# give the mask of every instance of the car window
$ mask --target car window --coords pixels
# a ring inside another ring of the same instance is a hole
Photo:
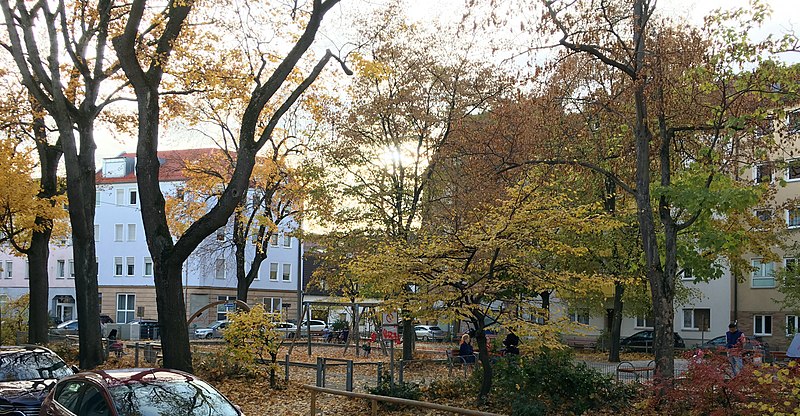
[[[436,326],[434,326],[430,327],[430,330],[433,331],[441,331],[441,328],[440,328]]]
[[[70,381],[62,384],[59,388],[54,397],[54,400],[74,414],[79,414],[80,400],[80,391],[83,386],[83,383],[76,381]]]
[[[238,411],[222,396],[215,390],[204,382],[197,380],[189,381],[151,382],[131,383],[110,388],[109,391],[113,398],[114,404],[120,416],[160,416],[164,415],[177,416],[238,416]]]
[[[100,390],[94,386],[90,385],[87,385],[84,391],[81,402],[79,416],[110,416],[111,414],[110,408],[104,396]]]
[[[36,351],[32,351],[19,354],[11,354],[0,356],[0,381],[19,381],[41,379],[59,379],[73,374],[71,369],[58,357],[48,352]]]

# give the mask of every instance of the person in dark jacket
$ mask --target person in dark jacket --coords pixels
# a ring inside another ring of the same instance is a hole
[[[728,357],[732,369],[732,373],[735,377],[743,367],[742,354],[742,347],[745,340],[744,334],[740,331],[739,331],[736,323],[730,323],[728,332],[726,332],[726,345]]]
[[[475,357],[473,348],[470,342],[470,336],[467,334],[463,334],[461,340],[459,348],[459,355],[464,363],[475,363]]]
[[[503,344],[505,347],[504,351],[504,355],[519,355],[519,351],[518,347],[520,340],[518,336],[512,331],[514,330],[509,330],[509,332],[504,339]]]

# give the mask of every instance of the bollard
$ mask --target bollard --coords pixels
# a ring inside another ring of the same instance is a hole
[[[353,361],[351,360],[347,360],[346,373],[346,391],[351,392],[353,391],[353,368],[354,370]]]
[[[316,386],[319,387],[323,387],[324,382],[323,375],[324,362],[322,357],[317,357],[316,378]]]
[[[135,344],[135,351],[134,366],[135,368],[139,368],[139,344],[137,341]]]
[[[289,375],[290,359],[289,354],[286,354],[285,359],[285,381],[288,382],[289,380]]]

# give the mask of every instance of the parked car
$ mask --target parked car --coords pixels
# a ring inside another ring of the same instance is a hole
[[[139,319],[134,321],[129,322],[129,324],[138,324],[140,329],[139,330],[140,333],[139,336],[140,339],[160,339],[160,326],[157,320],[153,320],[143,319]]]
[[[17,411],[29,416],[38,415],[43,401],[50,390],[56,383],[60,379],[74,374],[74,368],[70,367],[56,354],[47,348],[36,346],[5,346],[0,348],[0,413]]]
[[[770,353],[768,344],[753,336],[746,336],[746,339],[742,347],[743,349],[743,355],[746,357],[758,354],[762,357],[765,362],[772,362],[772,356]],[[695,346],[696,348],[714,351],[724,349],[727,343],[726,336],[722,335],[711,339],[703,343]]]
[[[621,340],[620,343],[621,349],[627,351],[633,351],[652,352],[653,348],[653,340],[654,330],[646,330],[644,331],[640,331],[628,337]],[[682,349],[685,348],[685,343],[678,333],[674,333],[674,347]]]
[[[326,326],[329,325],[323,321],[319,320],[311,320],[309,321],[303,321],[300,326],[302,334],[308,333],[309,329],[309,323],[310,325],[310,330],[312,334],[321,334]]]
[[[79,325],[78,320],[69,320],[58,324],[55,328],[51,328],[50,331],[51,334],[60,335],[78,335]]]
[[[206,328],[200,328],[195,330],[194,334],[196,338],[210,339],[213,338],[222,338],[224,329],[226,329],[228,324],[228,320],[224,320],[220,321],[216,321]]]
[[[278,332],[282,333],[284,338],[294,338],[296,334],[297,328],[295,324],[287,322],[279,322],[275,323],[274,330]]]
[[[433,340],[442,340],[446,337],[447,333],[437,326],[422,325],[418,325],[414,328],[417,341],[418,340],[422,340],[426,341]]]
[[[119,369],[85,372],[62,379],[46,397],[41,410],[42,415],[62,416],[87,415],[120,416],[163,415],[196,415],[241,416],[242,412],[215,388],[195,376],[175,370],[161,369]]]

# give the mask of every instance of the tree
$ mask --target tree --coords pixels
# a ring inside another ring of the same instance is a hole
[[[154,275],[159,321],[163,329],[164,366],[190,371],[192,367],[182,288],[182,264],[204,239],[226,224],[246,195],[258,152],[268,141],[283,116],[314,81],[334,54],[327,52],[307,75],[296,82],[294,71],[312,43],[325,15],[339,0],[315,0],[308,5],[309,9],[290,9],[292,17],[299,15],[307,18],[305,28],[282,59],[256,54],[249,80],[250,94],[240,115],[236,166],[229,181],[211,209],[190,226],[177,241],[173,240],[166,217],[165,200],[160,188],[158,176],[160,164],[157,156],[161,110],[161,85],[164,71],[185,27],[194,2],[171,1],[164,8],[154,28],[146,27],[144,20],[149,4],[144,0],[135,0],[131,5],[124,31],[112,40],[123,69],[135,92],[138,111],[138,132],[136,173],[146,238],[154,265]],[[243,10],[244,4],[233,4],[233,10]],[[277,65],[270,71],[269,63],[275,61]],[[145,37],[149,42],[140,42]]]
[[[229,325],[225,330],[224,337],[227,343],[227,350],[236,358],[251,365],[255,362],[262,364],[269,363],[270,387],[276,387],[275,370],[280,367],[276,364],[277,354],[283,339],[283,334],[275,330],[274,319],[281,319],[275,314],[267,313],[262,304],[257,304],[249,312],[239,311],[231,313]]]
[[[393,305],[410,304],[419,315],[444,316],[468,320],[474,328],[483,374],[478,399],[484,401],[492,386],[492,367],[485,330],[489,323],[499,323],[525,338],[526,348],[558,347],[560,334],[569,323],[551,318],[545,306],[534,301],[543,291],[556,292],[578,296],[599,281],[594,275],[573,271],[569,263],[587,254],[587,250],[576,244],[584,234],[600,230],[611,230],[618,226],[617,222],[603,214],[601,205],[576,203],[576,194],[530,180],[508,189],[503,198],[481,208],[474,217],[479,219],[466,224],[457,232],[449,235],[421,233],[412,242],[389,241],[352,264],[351,271],[376,285],[397,286],[408,281],[416,282],[416,289],[402,298],[392,298],[386,302]]]
[[[82,329],[79,338],[81,368],[92,368],[104,361],[98,310],[98,288],[94,239],[95,189],[95,155],[94,124],[106,106],[114,101],[117,90],[106,81],[113,78],[119,67],[106,59],[109,30],[125,10],[113,7],[112,1],[102,0],[95,5],[85,1],[77,1],[68,5],[63,1],[30,3],[5,1],[0,2],[5,20],[8,39],[3,45],[13,58],[23,84],[35,101],[52,117],[58,132],[66,169],[66,189],[68,198],[76,278],[75,277],[77,310]],[[108,116],[111,121],[124,123],[125,117]],[[34,319],[41,320],[40,305],[34,315]],[[48,162],[48,169],[55,169],[56,159]],[[37,243],[37,252],[42,254],[41,243]]]
[[[618,176],[612,176],[619,187],[634,196],[655,320],[655,350],[658,376],[669,378],[673,373],[673,320],[676,276],[679,270],[678,258],[681,236],[718,221],[715,215],[739,215],[757,200],[757,190],[731,182],[739,168],[737,143],[743,140],[743,131],[754,129],[760,110],[771,103],[763,93],[771,84],[766,72],[739,70],[744,64],[760,61],[764,45],[754,45],[738,30],[723,28],[719,21],[709,20],[706,25],[713,31],[707,34],[665,21],[659,21],[654,14],[655,3],[644,0],[634,0],[629,4],[622,2],[582,2],[570,5],[554,1],[544,1],[550,29],[560,37],[559,42],[567,54],[577,54],[603,65],[619,76],[618,81],[625,86],[624,112],[632,139],[636,157],[634,179],[630,182]],[[714,188],[724,183],[734,187],[734,192],[743,192],[742,200],[748,203],[740,206],[725,193],[715,193]],[[569,163],[584,166],[605,174],[610,173],[590,160],[574,159]],[[757,5],[751,21],[758,21],[766,13],[762,5]],[[691,235],[703,244],[713,241],[700,233]],[[719,18],[744,18],[740,13]],[[726,225],[734,226],[738,223],[731,219]],[[727,258],[736,265],[736,256]],[[738,27],[748,28],[749,21]]]
[[[406,24],[398,9],[394,8],[371,19],[371,26],[361,35],[372,40],[366,47],[354,54],[353,60],[358,76],[348,90],[348,97],[353,106],[333,115],[333,133],[330,142],[322,143],[320,150],[329,171],[330,188],[336,197],[344,201],[328,220],[338,228],[348,230],[351,235],[410,242],[425,219],[425,208],[432,179],[438,167],[438,154],[462,121],[473,114],[483,111],[488,100],[505,92],[510,86],[510,81],[503,78],[497,69],[473,61],[468,47],[458,51],[449,50],[449,61],[442,59],[442,45],[453,45],[443,30],[436,34],[427,33],[418,27]],[[403,327],[403,358],[412,359],[414,332],[410,305],[400,305]],[[408,281],[400,290],[408,293],[415,282]],[[397,296],[397,293],[384,293],[383,296]]]

